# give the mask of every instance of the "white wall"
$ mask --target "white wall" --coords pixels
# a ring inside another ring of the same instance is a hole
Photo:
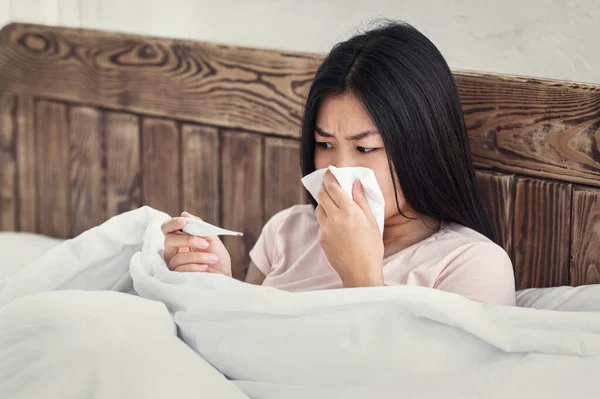
[[[336,42],[342,40],[374,18],[383,17],[405,20],[423,31],[440,49],[452,67],[458,68],[600,83],[600,0],[324,0],[70,0],[0,0],[0,24],[17,21],[95,28],[161,36],[203,40],[260,47],[317,52],[325,52]]]

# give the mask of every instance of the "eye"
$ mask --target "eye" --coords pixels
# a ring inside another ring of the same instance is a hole
[[[316,142],[316,145],[321,148],[327,150],[332,148],[332,145],[330,143],[326,142]]]
[[[373,148],[361,147],[357,147],[357,150],[362,153],[369,153],[374,152],[380,149],[378,148]]]

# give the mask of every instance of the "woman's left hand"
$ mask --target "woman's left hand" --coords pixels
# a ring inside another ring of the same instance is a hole
[[[360,182],[356,181],[353,186],[353,196],[354,200],[345,193],[331,172],[327,171],[324,177],[323,187],[318,196],[319,204],[316,209],[316,217],[320,226],[319,235],[320,243],[330,264],[341,277],[344,287],[377,286],[384,286],[383,275],[383,256],[384,250],[383,241],[376,220],[372,213]]]

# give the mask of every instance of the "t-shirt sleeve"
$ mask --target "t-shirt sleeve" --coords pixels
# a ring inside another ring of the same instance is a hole
[[[272,271],[272,266],[277,255],[277,244],[279,240],[278,236],[281,227],[290,211],[289,208],[274,215],[265,225],[257,241],[249,254],[251,260],[261,272],[266,276]]]
[[[457,256],[440,274],[437,279],[434,288],[459,294],[472,300],[484,303],[510,306],[515,305],[515,281],[512,263],[506,252],[499,246],[491,242],[487,243],[482,242],[470,246]]]

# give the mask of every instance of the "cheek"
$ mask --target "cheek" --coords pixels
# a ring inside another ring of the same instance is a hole
[[[321,169],[329,167],[330,165],[339,166],[337,164],[339,152],[337,149],[333,149],[325,150],[317,148],[314,153],[314,159],[315,169]]]
[[[323,153],[322,151],[315,151],[314,158],[315,169],[322,169],[328,167],[329,165],[327,158]]]
[[[385,201],[385,217],[388,218],[397,214],[398,214],[398,208],[396,202],[400,205],[400,209],[404,208],[405,201],[398,181],[396,178],[396,186],[397,196],[394,187],[394,186],[390,172],[389,167],[386,162],[386,164],[374,170],[378,183],[382,191]]]

